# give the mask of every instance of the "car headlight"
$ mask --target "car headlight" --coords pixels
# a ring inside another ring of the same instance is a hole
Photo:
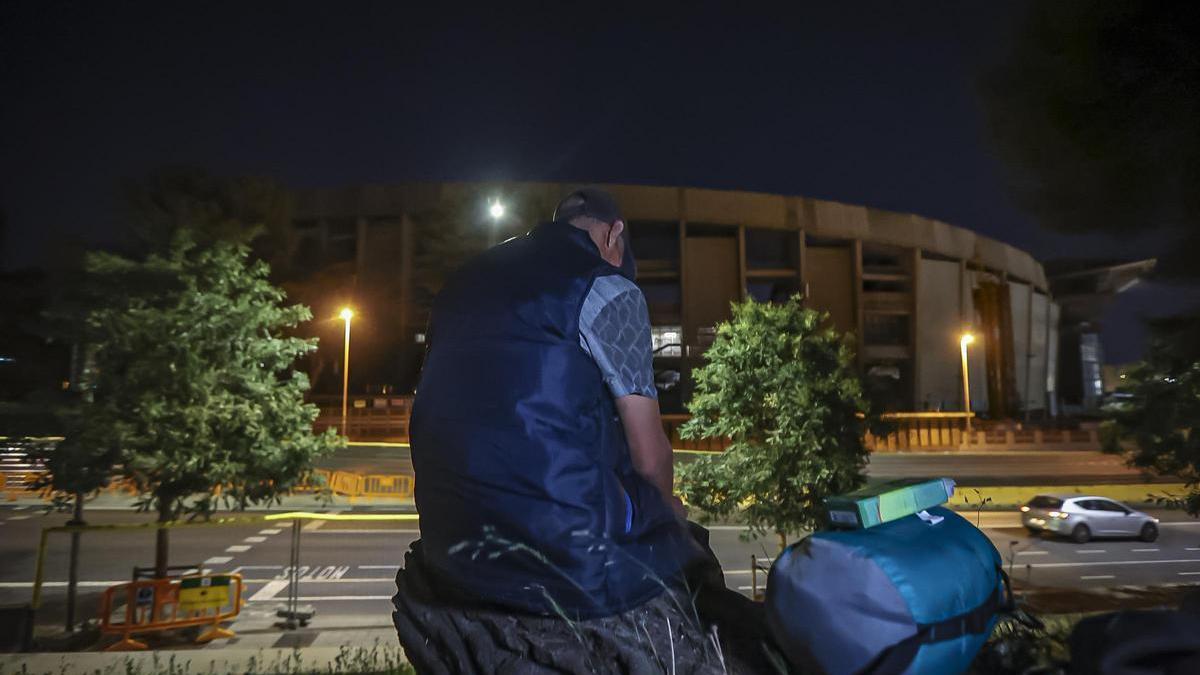
[[[1021,506],[1020,509],[1021,512],[1028,512],[1030,511],[1030,507],[1028,506]]]
[[[1069,515],[1068,513],[1056,511],[1048,512],[1048,517],[1059,519],[1067,519]]]

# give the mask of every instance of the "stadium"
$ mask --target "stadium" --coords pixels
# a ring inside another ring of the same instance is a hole
[[[653,330],[656,371],[664,413],[683,412],[690,392],[690,371],[700,365],[717,323],[728,317],[730,301],[748,298],[772,302],[800,292],[809,306],[828,313],[832,325],[851,335],[859,367],[874,402],[888,411],[962,411],[964,405],[962,335],[974,336],[966,351],[971,409],[992,419],[1055,416],[1058,411],[1059,306],[1051,296],[1043,266],[1028,253],[961,227],[926,217],[799,196],[692,188],[604,184],[618,198],[630,227],[638,266],[638,283],[647,298]],[[411,183],[297,190],[288,254],[294,266],[336,280],[337,291],[313,303],[317,317],[335,316],[338,304],[353,303],[356,314],[351,390],[356,393],[409,393],[418,374],[430,295],[424,290],[436,285],[438,251],[456,243],[462,251],[517,234],[548,215],[559,198],[577,185],[565,183]],[[325,340],[341,345],[340,324],[329,320],[317,330]],[[331,355],[326,374],[337,372],[337,350],[322,350]]]

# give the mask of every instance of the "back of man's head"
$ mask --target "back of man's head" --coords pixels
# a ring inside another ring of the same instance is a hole
[[[610,224],[622,218],[619,206],[613,196],[602,188],[588,186],[576,190],[569,194],[559,203],[554,212],[553,219],[557,221],[564,221],[579,226],[587,227],[589,219],[605,224]]]

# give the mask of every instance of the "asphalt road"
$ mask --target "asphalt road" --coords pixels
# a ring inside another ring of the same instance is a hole
[[[1018,485],[1065,485],[1106,483],[1173,482],[1173,479],[1157,479],[1143,476],[1140,472],[1126,467],[1121,457],[1090,451],[1046,451],[1007,452],[875,453],[871,458],[867,473],[873,477],[888,478],[915,476],[944,476],[954,478],[959,486]],[[322,467],[361,473],[408,474],[412,470],[410,448],[396,445],[356,445],[341,450],[334,456],[323,461]],[[681,452],[676,454],[676,461],[682,463],[695,459],[696,453]]]
[[[1200,523],[1175,512],[1156,513],[1163,520],[1160,539],[1153,544],[1124,540],[1097,540],[1083,545],[1027,535],[1014,512],[981,514],[980,524],[1006,560],[1012,560],[1013,576],[1039,586],[1082,588],[1200,582]],[[337,633],[343,640],[370,629],[377,635],[390,635],[390,597],[394,592],[394,576],[408,545],[420,535],[415,522],[311,522],[303,526],[299,592],[300,601],[318,610],[313,627]],[[275,610],[287,596],[290,528],[286,522],[174,530],[171,537],[172,563],[200,565],[210,570],[241,573],[246,579],[248,604],[235,628],[266,640],[258,646],[291,646],[297,643],[278,640],[311,638],[282,635],[271,627]],[[133,564],[150,565],[153,553],[153,532],[107,532],[84,535],[79,609],[82,617],[96,616],[103,588],[129,580]],[[24,602],[30,598],[38,536],[42,527],[65,523],[66,514],[43,515],[30,509],[0,508],[0,604]],[[727,526],[711,529],[711,543],[725,571],[727,584],[749,595],[752,584],[750,555],[773,555],[773,539],[740,541],[741,527]],[[47,559],[43,609],[38,621],[53,622],[63,615],[67,571],[68,536],[54,534]],[[108,510],[90,513],[89,523],[98,524],[149,519],[127,511]]]

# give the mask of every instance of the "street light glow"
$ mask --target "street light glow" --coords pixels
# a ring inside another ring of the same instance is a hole
[[[962,372],[964,412],[967,414],[964,419],[965,423],[965,440],[964,445],[970,445],[971,427],[971,411],[970,390],[967,346],[974,342],[975,338],[973,334],[969,332],[964,332],[960,338],[960,345]]]
[[[353,309],[344,306],[339,315],[344,320],[345,324],[344,349],[343,360],[343,387],[342,404],[341,427],[342,436],[348,437],[347,428],[348,400],[348,382],[351,334],[351,320],[354,315]]]
[[[505,212],[505,207],[499,200],[493,201],[489,208],[489,213],[494,220],[498,220],[504,216]]]

